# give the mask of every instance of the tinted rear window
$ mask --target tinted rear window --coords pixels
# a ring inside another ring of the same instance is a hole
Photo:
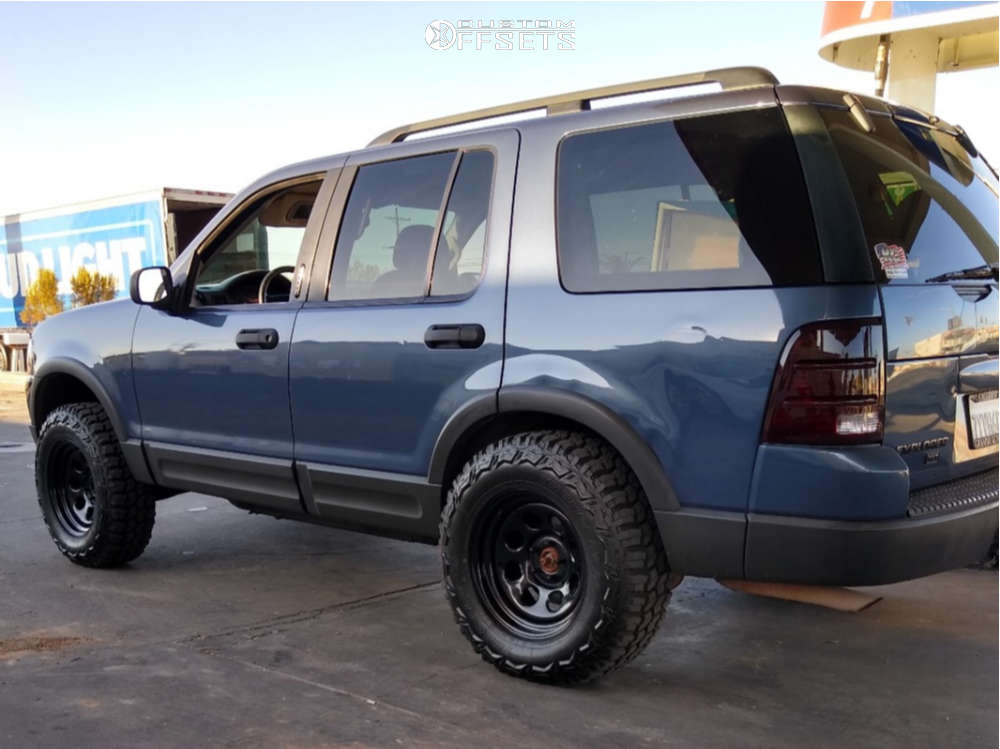
[[[811,284],[821,281],[822,275],[811,211],[796,151],[780,111],[770,108],[604,130],[567,137],[560,146],[558,159],[557,222],[560,276],[569,291],[582,292]]]
[[[941,280],[940,275],[997,262],[998,200],[984,166],[971,158],[954,137],[940,131],[903,121],[896,124],[888,117],[873,117],[875,131],[865,134],[846,111],[823,109],[822,113],[846,171],[857,204],[877,277],[886,282],[903,284]]]

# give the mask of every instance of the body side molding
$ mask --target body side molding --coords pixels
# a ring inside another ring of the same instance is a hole
[[[441,487],[429,482],[425,476],[413,475],[307,462],[296,462],[295,466],[306,509],[311,516],[322,522],[345,528],[427,543],[437,543]]]
[[[145,440],[143,444],[152,474],[160,486],[187,491],[197,491],[253,506],[288,513],[304,513],[291,460],[191,447]]]

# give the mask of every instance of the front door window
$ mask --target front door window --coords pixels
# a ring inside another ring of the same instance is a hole
[[[245,209],[245,213],[234,220],[231,226],[203,256],[196,273],[193,306],[215,305],[254,304],[261,302],[288,302],[291,290],[291,278],[311,211],[321,183],[317,181],[286,188],[266,196]],[[273,275],[268,279],[262,298],[261,287],[271,271]]]

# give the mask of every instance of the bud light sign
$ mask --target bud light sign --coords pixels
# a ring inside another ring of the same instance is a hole
[[[116,277],[118,296],[127,296],[130,274],[141,267],[166,264],[160,199],[156,199],[58,214],[52,213],[5,217],[0,224],[0,328],[21,326],[20,314],[28,287],[36,280],[41,269],[53,270],[59,282],[59,293],[69,302],[71,279],[80,267]]]

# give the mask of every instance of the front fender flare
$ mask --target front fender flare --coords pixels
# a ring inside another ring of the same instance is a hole
[[[37,433],[42,426],[38,411],[39,406],[37,396],[44,384],[47,377],[53,374],[64,374],[74,377],[87,387],[95,396],[110,420],[119,442],[125,443],[128,437],[126,427],[105,388],[97,377],[88,367],[78,360],[60,357],[45,361],[34,373],[28,395],[28,405],[31,422]]]

